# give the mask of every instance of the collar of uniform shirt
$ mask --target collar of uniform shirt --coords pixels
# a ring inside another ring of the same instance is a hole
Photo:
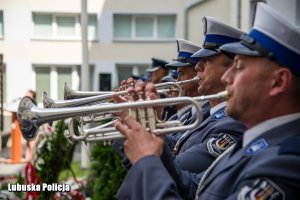
[[[210,116],[212,116],[214,114],[220,109],[226,106],[227,105],[227,101],[225,101],[223,102],[219,104],[218,104],[210,109]]]
[[[273,128],[277,127],[281,125],[297,119],[298,118],[300,118],[300,113],[296,113],[292,114],[284,115],[282,116],[273,118],[265,121],[245,131],[243,139],[243,147],[247,146],[248,144],[256,138],[263,134],[265,132]]]

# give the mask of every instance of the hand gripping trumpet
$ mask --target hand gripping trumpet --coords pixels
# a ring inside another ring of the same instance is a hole
[[[37,131],[39,126],[45,123],[48,123],[57,120],[89,115],[97,113],[114,113],[121,112],[125,110],[133,111],[136,116],[135,119],[142,119],[142,123],[151,134],[159,135],[167,133],[183,131],[195,128],[200,124],[202,117],[201,109],[199,103],[201,101],[219,98],[227,98],[227,91],[213,95],[201,96],[193,98],[189,97],[184,97],[170,98],[151,100],[142,100],[133,102],[129,102],[110,105],[95,105],[82,107],[64,108],[38,108],[33,100],[29,97],[23,97],[20,102],[17,115],[23,137],[27,140],[33,140],[37,135]],[[193,124],[184,125],[179,121],[161,121],[157,119],[154,107],[160,106],[182,104],[182,103],[191,104],[196,108],[197,118]],[[124,137],[124,136],[113,127],[107,127],[109,128],[104,128],[97,132],[97,141],[107,141]],[[90,140],[85,136],[80,138],[80,140]],[[110,135],[114,138],[106,137]],[[90,136],[92,134],[85,134]]]

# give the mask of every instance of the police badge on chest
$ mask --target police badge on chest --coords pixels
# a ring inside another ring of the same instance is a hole
[[[217,157],[230,147],[232,145],[236,143],[236,142],[230,135],[223,133],[222,133],[217,136],[219,137],[208,139],[210,140],[207,143],[208,152]]]

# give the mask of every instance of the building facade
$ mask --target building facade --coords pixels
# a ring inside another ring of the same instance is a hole
[[[202,45],[203,32],[201,20],[203,16],[213,16],[233,26],[238,27],[245,31],[249,30],[254,10],[257,0],[154,0],[88,0],[88,27],[89,83],[90,90],[111,90],[119,85],[120,81],[134,75],[143,75],[146,69],[151,63],[151,56],[169,61],[176,55],[177,49],[175,40],[180,37]],[[41,102],[41,95],[44,90],[54,99],[62,99],[64,82],[74,89],[80,89],[80,78],[82,58],[81,43],[81,26],[80,22],[81,0],[0,0],[0,52],[3,56],[5,69],[4,78],[4,102],[10,102],[24,94],[29,88],[38,91],[38,102]],[[295,23],[300,24],[299,10],[300,6],[299,0],[270,0],[266,2],[286,14],[287,18]]]

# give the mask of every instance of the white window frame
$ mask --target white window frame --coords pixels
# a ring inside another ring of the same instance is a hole
[[[81,34],[81,29],[80,14],[76,13],[59,13],[39,12],[32,12],[32,39],[37,40],[75,40],[77,41],[82,39]],[[52,20],[51,23],[52,31],[52,35],[50,36],[40,36],[35,34],[35,29],[34,16],[35,14],[39,15],[50,15]],[[62,36],[58,35],[58,29],[57,18],[60,17],[71,17],[75,17],[75,35],[73,36]],[[96,16],[96,27],[95,38],[88,38],[88,41],[97,41],[98,27],[98,23],[97,14],[95,13],[90,13],[89,12],[88,17],[94,15]]]
[[[62,67],[66,68],[70,68],[72,69],[71,73],[72,81],[72,85],[68,87],[70,87],[75,90],[77,90],[79,86],[79,80],[80,82],[79,74],[78,65],[74,65],[70,64],[71,65],[64,64],[60,65],[60,64],[55,65],[39,64],[34,64],[33,67],[33,80],[32,78],[33,89],[36,90],[36,68],[43,68],[41,67],[49,68],[50,70],[50,91],[45,91],[49,94],[51,94],[51,98],[56,99],[58,99],[58,89],[57,91],[58,85],[58,68]],[[38,102],[39,106],[43,106],[41,102]]]
[[[61,68],[71,68],[71,75],[72,85],[68,86],[74,90],[79,90],[80,86],[80,69],[81,65],[79,64],[33,64],[32,67],[32,72],[33,76],[32,81],[32,87],[35,91],[36,89],[36,68],[46,68],[50,69],[50,91],[45,91],[50,95],[51,93],[51,98],[56,99],[58,99],[58,89],[57,91],[58,85],[58,69]],[[92,67],[95,71],[95,65],[96,64],[92,63],[89,66],[91,71]],[[94,88],[94,83],[93,81],[91,90],[95,89]],[[94,80],[96,78],[94,77],[90,77],[90,79]],[[41,102],[39,102],[39,106],[42,106]]]
[[[120,38],[113,36],[114,37],[114,41],[174,41],[175,38],[176,40],[176,27],[177,21],[176,14],[171,13],[169,14],[150,14],[152,15],[146,14],[132,14],[118,13],[114,13],[113,17],[120,15],[127,15],[131,16],[131,38]],[[158,24],[158,17],[160,16],[172,16],[175,18],[174,37],[170,38],[158,38],[158,28],[157,30]],[[153,20],[153,37],[149,38],[146,38],[136,37],[136,19],[138,18],[152,18]],[[113,23],[115,23],[114,21],[113,19]]]

